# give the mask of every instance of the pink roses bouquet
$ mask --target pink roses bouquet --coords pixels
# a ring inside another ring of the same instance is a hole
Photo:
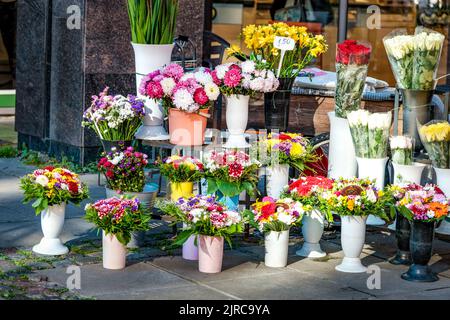
[[[211,74],[215,84],[219,86],[222,93],[228,96],[233,94],[252,95],[259,92],[262,93],[273,92],[278,88],[279,82],[275,75],[271,70],[267,70],[258,66],[256,62],[251,60],[247,60],[241,63],[228,63],[217,66]]]
[[[150,98],[162,101],[166,111],[170,108],[175,108],[190,113],[194,113],[200,110],[209,108],[213,102],[217,99],[220,93],[218,86],[214,82],[210,70],[206,68],[200,68],[194,72],[185,74],[182,67],[176,64],[171,64],[161,69],[153,72],[144,77],[140,85],[139,93]]]

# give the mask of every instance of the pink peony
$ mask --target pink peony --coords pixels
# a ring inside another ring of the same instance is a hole
[[[232,69],[230,69],[225,75],[224,80],[224,84],[229,87],[235,87],[239,85],[242,78],[242,76],[239,69],[234,68]]]
[[[148,83],[146,87],[146,94],[151,98],[156,99],[160,99],[163,97],[164,93],[160,83],[151,81],[151,82]]]
[[[180,65],[173,63],[164,68],[162,71],[162,75],[165,77],[170,77],[174,79],[175,81],[179,81],[182,76],[183,76],[184,72],[183,68]]]
[[[200,105],[202,106],[208,103],[209,101],[209,99],[204,89],[203,88],[199,88],[195,90],[194,95],[194,101]]]

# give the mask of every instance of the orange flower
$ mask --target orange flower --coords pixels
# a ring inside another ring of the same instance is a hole
[[[435,202],[433,202],[429,204],[429,209],[435,212],[435,218],[438,219],[444,216],[447,216],[448,212],[448,205]]]

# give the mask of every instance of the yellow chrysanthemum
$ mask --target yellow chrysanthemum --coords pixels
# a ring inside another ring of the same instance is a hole
[[[420,130],[420,132],[425,138],[428,142],[437,142],[450,141],[450,124],[447,122],[439,122],[441,123],[437,123],[429,125],[423,126]]]
[[[300,157],[304,154],[305,150],[305,149],[301,144],[297,143],[293,143],[290,152],[291,156],[295,158],[299,158]]]

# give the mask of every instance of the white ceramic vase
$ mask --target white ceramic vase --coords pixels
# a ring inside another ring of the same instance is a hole
[[[41,212],[41,226],[44,236],[41,240],[39,244],[35,245],[32,250],[36,253],[44,255],[60,255],[67,254],[69,251],[67,247],[63,245],[59,237],[63,229],[65,218],[65,213],[66,205],[64,202],[63,204],[50,206]]]
[[[250,144],[246,142],[246,139],[244,134],[246,129],[248,120],[248,116],[249,102],[250,96],[244,95],[232,95],[230,96],[226,96],[227,105],[226,106],[226,119],[227,127],[229,134],[227,141],[224,146],[224,148],[249,148]]]
[[[330,137],[329,146],[328,169],[328,177],[330,178],[337,179],[341,177],[346,178],[352,178],[356,176],[357,169],[357,165],[355,151],[349,125],[347,119],[336,117],[335,112],[329,112],[328,115],[330,123]]]
[[[279,268],[287,266],[288,253],[289,241],[289,230],[278,232],[272,231],[266,234],[265,235],[265,265],[268,267]]]
[[[174,46],[173,44],[158,45],[140,44],[132,43],[135,55],[136,77],[136,85],[138,91],[142,80],[146,75],[166,65],[170,64],[172,51]],[[169,135],[163,126],[164,114],[161,103],[152,99],[146,99],[145,106],[145,115],[143,123],[143,126],[140,127],[135,136],[137,139],[148,140],[169,140]],[[139,97],[144,98],[138,93]]]
[[[435,170],[436,176],[436,183],[441,189],[445,194],[448,197],[450,197],[450,169],[442,169],[434,167],[432,168]],[[440,226],[436,229],[436,233],[446,235],[450,235],[450,223],[447,219],[449,218],[447,217],[446,219],[442,221]]]
[[[358,178],[368,178],[375,181],[375,185],[377,189],[384,189],[385,181],[386,165],[389,157],[376,159],[355,157],[357,161],[358,167]],[[367,221],[367,225],[376,226],[380,226],[385,225],[385,221],[380,218],[373,215],[369,215]]]
[[[103,267],[106,269],[117,270],[125,268],[126,264],[126,257],[127,251],[126,246],[119,241],[115,235],[111,234],[107,234],[103,231],[102,243],[103,255]]]
[[[366,224],[367,216],[341,216],[341,243],[344,254],[344,258],[341,264],[334,268],[338,271],[349,273],[359,273],[366,272],[367,268],[362,265],[360,257],[365,241]]]
[[[266,167],[266,171],[267,183],[266,187],[267,195],[275,199],[279,199],[282,192],[284,188],[288,185],[289,181],[289,165],[285,164],[270,166]]]
[[[304,215],[302,221],[302,232],[304,239],[304,243],[301,249],[296,252],[296,255],[304,257],[313,258],[318,258],[326,256],[326,253],[322,251],[321,247],[319,242],[322,236],[324,229],[324,217],[319,210],[312,210],[312,211]]]
[[[191,235],[185,243],[183,243],[182,248],[182,255],[183,259],[187,260],[196,261],[198,260],[198,247],[195,243],[196,235]],[[183,223],[183,228],[187,228],[187,224]]]
[[[427,164],[415,162],[410,165],[404,165],[393,163],[394,173],[394,184],[405,183],[415,183],[420,185],[422,173]],[[387,227],[391,230],[396,230],[396,219],[394,222]]]

